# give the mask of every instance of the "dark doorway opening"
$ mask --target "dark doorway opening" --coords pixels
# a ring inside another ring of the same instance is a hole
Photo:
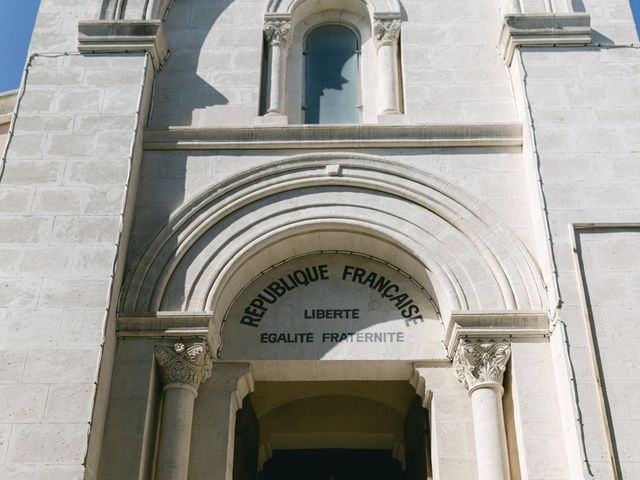
[[[391,456],[391,451],[387,450],[345,449],[314,449],[312,450],[277,450],[273,452],[273,457],[265,463],[263,471],[258,476],[258,480],[402,480],[406,480],[401,464]]]

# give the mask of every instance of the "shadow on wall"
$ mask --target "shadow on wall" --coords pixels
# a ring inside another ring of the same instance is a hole
[[[194,122],[194,110],[221,105],[225,105],[230,102],[223,94],[197,73],[202,47],[212,27],[224,10],[232,4],[233,0],[218,0],[214,1],[197,0],[190,2],[175,2],[168,13],[165,30],[171,52],[157,78],[156,93],[150,122],[152,127],[172,125],[188,126]],[[172,108],[162,108],[170,104]]]

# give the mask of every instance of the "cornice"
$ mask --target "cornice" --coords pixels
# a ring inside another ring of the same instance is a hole
[[[452,312],[444,340],[449,356],[453,357],[462,338],[543,338],[549,335],[549,316],[547,311],[527,310],[510,310],[503,311],[462,311]]]
[[[460,147],[517,147],[522,145],[522,124],[477,124],[435,125],[304,125],[202,128],[176,127],[163,130],[145,130],[144,146],[145,150],[166,150],[293,149],[370,148],[437,148]]]
[[[217,329],[208,329],[213,316],[212,312],[150,312],[139,314],[131,314],[123,313],[118,315],[116,333],[119,338],[164,338],[179,339],[193,337],[206,337],[211,349],[214,353],[220,344],[220,339]]]
[[[513,14],[505,15],[501,33],[499,38],[498,47],[508,66],[511,64],[515,50],[518,46],[540,46],[571,45],[583,45],[591,43],[590,15],[585,13],[567,13],[559,14],[537,13],[529,14]]]
[[[85,53],[94,52],[112,53],[117,52],[149,52],[154,67],[157,71],[167,55],[168,49],[161,20],[93,20],[79,22],[78,31],[78,50]]]

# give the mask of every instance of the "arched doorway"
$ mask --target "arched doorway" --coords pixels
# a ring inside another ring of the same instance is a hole
[[[246,397],[242,409],[237,412],[235,435],[233,480],[283,480],[304,478],[314,480],[350,480],[364,478],[372,480],[426,480],[429,476],[429,440],[428,413],[422,406],[420,399],[408,382],[394,381],[331,381],[327,382],[257,382],[253,393]]]

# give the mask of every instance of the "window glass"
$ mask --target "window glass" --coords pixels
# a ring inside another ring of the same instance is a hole
[[[308,34],[305,44],[305,96],[304,101],[305,115],[305,124],[360,123],[359,99],[360,93],[359,89],[358,40],[354,32],[348,28],[336,25],[327,25],[315,29]]]

